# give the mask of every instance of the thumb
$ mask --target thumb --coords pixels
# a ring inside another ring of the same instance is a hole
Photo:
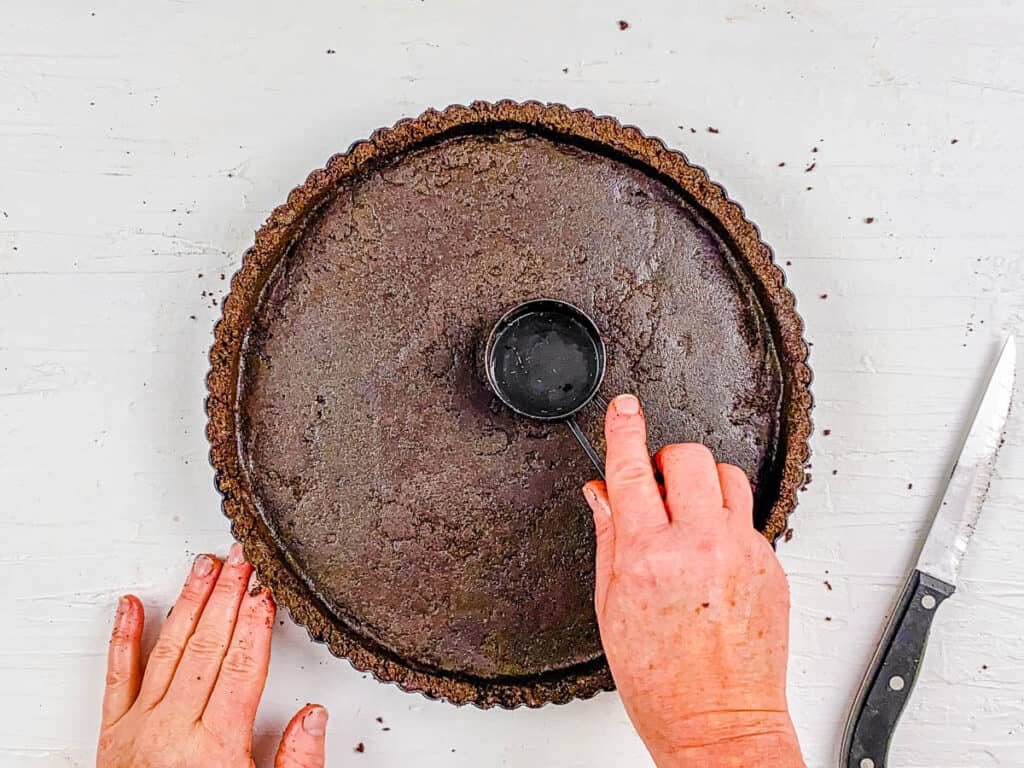
[[[328,716],[327,710],[319,705],[307,705],[294,716],[285,729],[275,761],[274,768],[325,768],[325,735]]]
[[[595,606],[599,620],[603,615],[608,586],[611,577],[614,555],[615,531],[606,484],[602,481],[591,481],[584,486],[583,493],[593,513],[596,537],[595,592]]]

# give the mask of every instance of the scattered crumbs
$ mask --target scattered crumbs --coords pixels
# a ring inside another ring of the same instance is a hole
[[[333,49],[327,49],[326,52],[326,54],[331,55],[335,54],[337,52]]]
[[[813,171],[816,166],[816,162],[813,162],[805,168],[805,172],[809,172]]]
[[[832,430],[830,429],[824,429],[823,428],[822,433],[825,437],[830,435]]]
[[[788,260],[785,262],[786,266],[792,266],[792,261],[790,260]]]
[[[988,670],[988,666],[987,664],[983,664],[981,668],[984,671]]]
[[[814,146],[816,147],[812,147],[811,152],[813,153],[817,153],[818,151],[818,147]]]
[[[820,299],[823,300],[827,300],[828,298],[828,294],[826,293],[824,293],[820,295]]]
[[[2,214],[4,218],[8,218],[8,214],[6,211],[2,211]]]
[[[690,129],[689,129],[691,133],[695,134],[697,132],[696,129],[691,127]]]
[[[825,616],[825,621],[830,622],[832,621],[832,617],[830,616]]]
[[[205,290],[201,292],[201,297],[206,297],[207,293]]]
[[[832,475],[834,476],[838,474],[838,470],[837,469],[833,469],[832,471]]]
[[[222,273],[219,275],[219,279],[221,280],[225,280],[225,275],[226,274]]]
[[[956,138],[952,138],[950,144],[953,145],[954,145],[958,143],[958,139]]]
[[[908,490],[912,490],[913,488],[913,483],[908,483],[907,488]]]
[[[811,186],[807,186],[806,189],[806,191],[810,191],[814,188]]]
[[[833,588],[831,584],[828,580],[824,580],[824,584],[828,591],[833,591]]]
[[[783,161],[778,163],[778,167],[783,167],[787,164]]]
[[[189,315],[190,319],[195,320],[196,320],[196,315]]]
[[[384,721],[382,717],[380,716],[379,716],[375,718],[375,719],[377,723],[381,723],[381,725]]]
[[[865,217],[864,222],[867,224],[871,224],[875,221],[874,217],[868,216],[870,217]]]
[[[382,731],[387,732],[391,730],[391,728],[386,726],[382,728]]]
[[[825,571],[826,576],[827,575],[831,572],[827,569]]]
[[[201,272],[197,274],[197,278],[201,279],[202,277],[203,279],[203,272],[202,274]]]
[[[630,26],[628,22],[624,20],[618,20],[618,26],[621,31],[627,30]]]
[[[794,530],[788,527],[784,533],[784,541],[788,543],[791,541],[794,535]]]
[[[354,751],[358,753],[364,753],[365,751],[365,746],[363,742],[359,742],[354,748]]]
[[[284,626],[284,621],[282,620],[280,620],[279,623],[280,626]]]
[[[719,129],[709,126],[707,129],[708,133],[715,134],[716,134],[720,133]]]
[[[710,607],[710,603],[708,602],[703,602],[701,605],[702,608],[708,608]]]
[[[569,71],[568,67],[563,67],[561,71],[565,74],[567,74]]]

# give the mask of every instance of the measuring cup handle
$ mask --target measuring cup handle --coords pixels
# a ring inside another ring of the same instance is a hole
[[[582,430],[574,418],[568,418],[567,423],[571,431],[597,470],[602,480],[605,479],[605,471],[604,462],[588,438]]]

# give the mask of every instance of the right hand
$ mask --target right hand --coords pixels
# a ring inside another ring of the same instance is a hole
[[[597,534],[596,609],[604,651],[627,713],[660,768],[765,766],[795,768],[804,766],[786,703],[789,595],[786,577],[768,541],[753,528],[751,487],[743,471],[733,465],[717,464],[704,445],[667,445],[654,458],[665,482],[664,495],[657,484],[647,446],[645,421],[637,398],[627,395],[612,400],[606,417],[607,483],[593,481],[583,490],[593,511]]]

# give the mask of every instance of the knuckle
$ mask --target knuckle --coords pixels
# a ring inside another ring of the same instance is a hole
[[[116,669],[114,670],[108,670],[105,677],[105,685],[109,688],[114,688],[121,687],[128,684],[131,680],[131,676],[127,671]]]
[[[609,475],[612,482],[620,485],[627,484],[635,484],[647,481],[653,479],[653,472],[649,462],[644,462],[633,460],[618,462],[609,468]]]
[[[224,652],[226,646],[224,641],[220,638],[205,632],[197,632],[188,640],[186,649],[189,654],[204,658],[213,658],[221,656]]]
[[[249,648],[231,648],[224,659],[221,668],[221,673],[236,677],[250,677],[260,669],[260,660]]]
[[[177,642],[168,638],[160,638],[157,642],[149,656],[149,661],[150,665],[155,664],[159,665],[176,664],[180,656],[181,648]]]
[[[666,446],[661,451],[663,459],[667,459],[671,461],[685,461],[696,460],[703,461],[709,459],[713,461],[713,456],[710,450],[705,445],[697,443],[679,443]]]

